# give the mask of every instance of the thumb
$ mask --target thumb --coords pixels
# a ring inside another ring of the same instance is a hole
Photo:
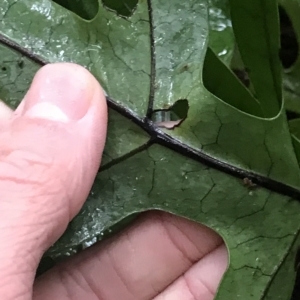
[[[0,299],[32,299],[31,292],[36,269],[40,259],[46,249],[50,247],[61,235],[70,221],[80,209],[89,192],[98,169],[106,135],[107,110],[104,94],[95,78],[86,70],[78,65],[70,64],[54,64],[43,67],[36,75],[30,88],[23,101],[9,120],[2,120],[0,124],[0,279]]]

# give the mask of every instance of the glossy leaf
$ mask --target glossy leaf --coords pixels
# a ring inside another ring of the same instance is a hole
[[[209,45],[214,52],[226,65],[230,64],[233,54],[235,45],[234,34],[233,34],[231,18],[230,14],[229,1],[227,0],[208,0],[208,11],[209,15],[208,19],[209,23]]]
[[[104,153],[102,165],[88,199],[79,215],[73,220],[64,235],[46,254],[58,260],[100,240],[104,232],[123,219],[133,214],[152,209],[167,211],[210,226],[222,235],[230,251],[230,265],[222,282],[216,299],[269,299],[278,293],[275,283],[286,278],[284,293],[291,293],[295,273],[292,265],[299,233],[300,193],[299,168],[284,110],[280,108],[281,98],[281,75],[274,55],[276,44],[276,30],[267,47],[262,47],[258,53],[273,58],[266,63],[256,64],[261,61],[252,52],[250,65],[255,74],[251,78],[256,91],[264,91],[255,98],[240,86],[236,79],[215,56],[207,57],[207,44],[218,54],[218,47],[208,40],[212,33],[208,12],[215,2],[189,0],[185,1],[140,1],[128,19],[99,2],[99,12],[93,20],[86,21],[51,1],[26,0],[18,1],[6,0],[0,9],[0,39],[3,45],[0,49],[1,57],[9,57],[7,68],[0,78],[0,96],[14,106],[16,99],[20,100],[36,70],[44,63],[58,61],[71,61],[84,65],[94,74],[106,90],[110,107],[108,141]],[[188,100],[188,115],[180,125],[172,130],[159,128],[150,120],[154,111],[169,108],[182,99]],[[266,26],[257,27],[248,10],[242,10],[241,15],[251,26],[247,27],[250,45],[256,42],[253,31],[258,32],[260,41],[266,39],[277,19],[271,2],[267,1],[274,13],[266,14],[256,0],[253,6],[264,21]],[[218,73],[221,84],[227,81],[228,89],[236,89],[236,99],[229,92],[225,93],[225,84],[219,91],[207,89],[204,84],[214,87],[213,70]],[[266,76],[265,91],[258,82],[260,69]],[[251,189],[243,183],[248,177],[258,185],[255,189]],[[270,107],[269,118],[263,118],[258,109],[263,108],[265,117],[266,102]],[[253,109],[241,104],[246,98],[256,104]],[[22,58],[25,68],[18,69],[18,63]],[[204,80],[203,67],[210,75]],[[240,8],[234,4],[230,11],[236,9]],[[245,48],[245,42],[241,40],[240,45]],[[252,1],[242,4],[252,6]],[[26,80],[18,81],[22,75]]]
[[[99,7],[98,0],[81,1],[79,0],[53,0],[53,1],[75,13],[82,18],[89,20],[93,19],[96,15]]]
[[[254,89],[256,98],[260,101],[265,117],[273,117],[277,115],[282,104],[281,66],[278,55],[280,46],[279,35],[278,10],[276,1],[272,0],[256,0],[252,1],[250,6],[247,1],[229,0],[232,7],[231,14],[235,35],[241,55]]]

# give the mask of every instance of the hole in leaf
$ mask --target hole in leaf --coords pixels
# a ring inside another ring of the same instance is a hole
[[[99,4],[98,0],[51,0],[54,2],[60,5],[74,13],[80,17],[84,19],[89,20],[93,19],[97,14],[99,9]]]
[[[156,110],[152,113],[151,118],[155,125],[161,128],[172,129],[173,129],[178,126],[187,118],[189,107],[188,100],[186,99],[180,99],[175,102],[172,106],[166,109],[158,110]]]
[[[3,72],[7,71],[7,69],[4,65],[1,69]]]
[[[284,8],[281,6],[279,6],[280,27],[281,37],[281,46],[279,54],[282,64],[284,68],[289,68],[294,64],[297,59],[299,48],[295,31],[294,30],[292,22]]]
[[[138,2],[138,0],[102,0],[103,5],[108,9],[116,12],[119,16],[126,17],[130,17],[133,13],[137,6]]]

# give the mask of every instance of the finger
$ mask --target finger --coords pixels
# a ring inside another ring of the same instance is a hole
[[[42,300],[59,299],[63,300],[100,299],[111,300],[120,299],[124,300],[139,299],[151,299],[162,291],[175,280],[188,270],[193,264],[222,244],[222,239],[212,230],[202,225],[164,213],[151,213],[146,215],[133,226],[124,231],[121,235],[89,249],[72,258],[68,261],[54,268],[37,280],[33,300]]]
[[[204,258],[191,267],[185,274],[181,276],[164,291],[161,294],[154,298],[154,300],[213,300],[215,296],[222,277],[227,267],[227,256],[228,256],[226,248],[224,244],[222,244],[211,252],[207,254]]]
[[[5,120],[9,119],[12,115],[13,114],[13,110],[7,106],[4,102],[0,100],[0,120]]]
[[[14,113],[11,119],[1,123],[0,138],[0,239],[0,299],[31,299],[31,289],[35,274],[36,267],[44,251],[62,234],[71,218],[77,213],[87,196],[98,168],[105,138],[106,128],[106,105],[104,95],[97,81],[82,67],[72,64],[55,64],[43,67],[36,75],[32,84],[22,103]]]

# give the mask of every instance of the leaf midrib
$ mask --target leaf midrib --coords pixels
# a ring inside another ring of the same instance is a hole
[[[154,77],[151,77],[151,89],[149,99],[147,117],[142,118],[127,108],[119,104],[115,100],[108,96],[106,98],[109,107],[133,122],[149,134],[150,138],[149,146],[156,143],[166,147],[196,161],[240,179],[247,177],[259,186],[292,198],[300,202],[300,190],[286,184],[274,180],[265,176],[263,176],[254,172],[247,171],[219,160],[201,151],[188,146],[175,139],[158,128],[155,125],[149,117],[149,111],[151,115],[154,96],[153,92],[154,86]],[[27,49],[22,47],[18,44],[8,39],[4,35],[0,34],[0,42],[7,47],[20,53],[41,66],[50,63],[39,56],[32,53]],[[123,160],[135,155],[141,151],[132,151],[130,155],[126,154],[115,161],[115,163],[111,163],[105,168],[106,170],[110,167]],[[156,76],[152,73],[155,72],[155,66],[152,65],[151,76]],[[154,46],[151,51],[154,57]],[[142,152],[145,147],[141,147]],[[101,168],[98,172],[102,172]]]

